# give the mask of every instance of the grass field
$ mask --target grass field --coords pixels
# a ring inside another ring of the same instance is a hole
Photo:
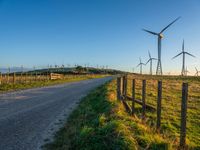
[[[63,78],[65,79],[51,80],[43,79],[39,80],[35,80],[35,78],[30,76],[29,76],[26,78],[30,80],[25,81],[24,79],[21,83],[20,81],[14,84],[11,82],[12,83],[7,83],[5,82],[1,84],[0,85],[0,93],[9,91],[25,89],[37,87],[39,87],[58,84],[69,82],[72,82],[77,81],[84,80],[88,79],[99,78],[107,76],[108,75],[67,75]]]
[[[189,83],[188,103],[187,124],[187,143],[191,149],[200,149],[200,109],[199,111],[200,105],[200,78],[196,77],[174,77],[144,76],[129,76],[128,85],[128,93],[131,97],[131,78],[136,80],[136,98],[141,100],[142,79],[146,79],[146,102],[156,108],[157,88],[157,80],[163,80],[162,113],[162,121],[161,132],[165,137],[169,139],[171,144],[175,146],[179,144],[180,125],[181,107],[181,101],[182,83],[185,82]],[[155,127],[156,121],[156,112],[147,112],[147,122],[148,126]],[[138,116],[141,116],[141,106],[136,105],[137,113]]]

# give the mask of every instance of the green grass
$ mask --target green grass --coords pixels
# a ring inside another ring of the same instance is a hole
[[[26,89],[38,87],[40,87],[52,85],[60,84],[64,83],[77,81],[90,79],[97,78],[105,77],[107,75],[75,75],[77,76],[68,75],[68,76],[64,78],[66,79],[52,80],[47,80],[39,81],[35,81],[34,78],[30,81],[27,83],[18,83],[14,84],[10,83],[11,84],[4,83],[0,85],[0,93],[10,91]]]
[[[200,149],[200,109],[199,111],[200,105],[200,78],[196,77],[171,77],[167,76],[163,77],[159,76],[130,76],[128,77],[136,79],[136,98],[141,100],[142,79],[147,79],[147,83],[146,92],[147,93],[146,100],[148,104],[150,104],[156,108],[157,88],[157,80],[163,80],[162,113],[162,121],[161,132],[164,137],[169,140],[175,150],[179,144],[180,127],[181,95],[181,88],[183,82],[188,82],[189,84],[188,110],[187,117],[187,143],[190,149]],[[151,127],[155,129],[156,119],[156,112],[151,112],[147,111],[147,117],[146,124]],[[140,118],[141,115],[141,106],[137,105],[136,104],[137,114]],[[131,81],[129,78],[128,83],[128,93],[131,97]]]
[[[78,107],[69,117],[64,127],[56,134],[55,139],[52,143],[46,144],[43,148],[47,150],[69,150],[67,149],[76,150],[125,150],[148,149],[161,150],[170,149],[170,144],[168,139],[164,139],[161,135],[157,134],[154,129],[152,129],[136,117],[133,117],[126,113],[122,104],[120,101],[116,100],[116,81],[113,81],[100,87],[93,91],[83,99],[80,103]]]

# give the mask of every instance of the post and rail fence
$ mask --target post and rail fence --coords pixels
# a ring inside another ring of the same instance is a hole
[[[132,88],[131,93],[132,91],[132,97],[128,96],[127,95],[127,76],[125,75],[123,76],[117,77],[117,96],[118,100],[121,100],[125,106],[126,109],[134,116],[136,112],[135,111],[135,103],[136,103],[142,106],[142,120],[145,120],[145,114],[147,110],[151,110],[156,111],[157,115],[156,116],[156,126],[157,132],[160,132],[162,121],[161,122],[162,110],[162,80],[158,80],[157,83],[157,97],[156,101],[157,105],[156,108],[146,103],[146,80],[142,80],[142,88],[141,90],[142,94],[142,98],[140,99],[136,99],[135,95],[136,93],[136,79],[132,79]],[[188,83],[183,83],[182,86],[182,91],[181,108],[181,112],[180,117],[181,115],[180,126],[180,137],[179,148],[182,149],[187,149],[186,140],[186,132],[187,112],[188,92]],[[129,104],[125,102],[127,101],[132,101],[131,106],[127,105]]]
[[[56,73],[50,73],[50,79],[52,80],[63,79],[64,75]]]
[[[3,84],[9,84],[26,83],[31,83],[35,81],[45,81],[52,80],[63,79],[64,77],[64,75],[63,74],[53,73],[48,74],[34,73],[35,74],[30,73],[26,73],[16,74],[15,72],[13,73],[9,73],[1,74],[0,72],[0,85]]]

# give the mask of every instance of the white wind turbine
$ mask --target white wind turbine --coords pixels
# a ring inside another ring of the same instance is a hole
[[[172,58],[173,59],[177,57],[182,54],[183,55],[182,60],[182,69],[181,74],[182,76],[187,75],[187,72],[185,71],[187,71],[185,67],[185,55],[189,55],[193,57],[195,57],[195,56],[185,51],[184,46],[184,39],[183,41],[182,48],[182,52],[181,52]]]
[[[199,76],[200,71],[195,67],[195,71],[196,70],[195,76]]]
[[[148,51],[149,56],[149,60],[145,63],[148,64],[150,61],[150,75],[152,75],[152,64],[153,60],[158,60],[156,58],[152,58],[150,52]]]
[[[140,74],[142,74],[142,66],[146,64],[142,63],[141,58],[139,58],[140,62],[137,66],[137,67],[140,66]]]
[[[163,32],[168,28],[179,19],[181,18],[179,17],[176,19],[164,28],[158,33],[154,32],[144,29],[143,28],[144,31],[157,36],[158,40],[158,59],[157,66],[156,75],[162,75],[162,71],[161,56],[161,43],[162,39],[164,36],[163,37]]]

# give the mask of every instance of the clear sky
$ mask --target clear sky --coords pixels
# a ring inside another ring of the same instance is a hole
[[[181,19],[171,26],[164,34],[164,38],[162,42],[162,63],[164,72],[180,72],[181,68],[181,57],[171,61],[172,57],[180,52],[183,38],[185,39],[185,49],[196,56],[197,58],[186,57],[187,67],[189,71],[194,72],[194,67],[200,68],[200,0],[194,0],[132,0],[0,0],[0,48],[1,52],[0,61],[0,67],[25,65],[25,67],[42,66],[49,64],[72,64],[76,63],[81,64],[89,63],[93,65],[107,65],[113,68],[128,70],[136,66],[139,62],[139,56],[145,62],[148,58],[148,50],[151,52],[152,56],[157,57],[157,38],[140,30],[143,28],[158,32],[177,17],[181,15]],[[148,73],[149,66],[144,68]],[[154,71],[157,65],[154,62]],[[135,68],[136,72],[140,68]]]

